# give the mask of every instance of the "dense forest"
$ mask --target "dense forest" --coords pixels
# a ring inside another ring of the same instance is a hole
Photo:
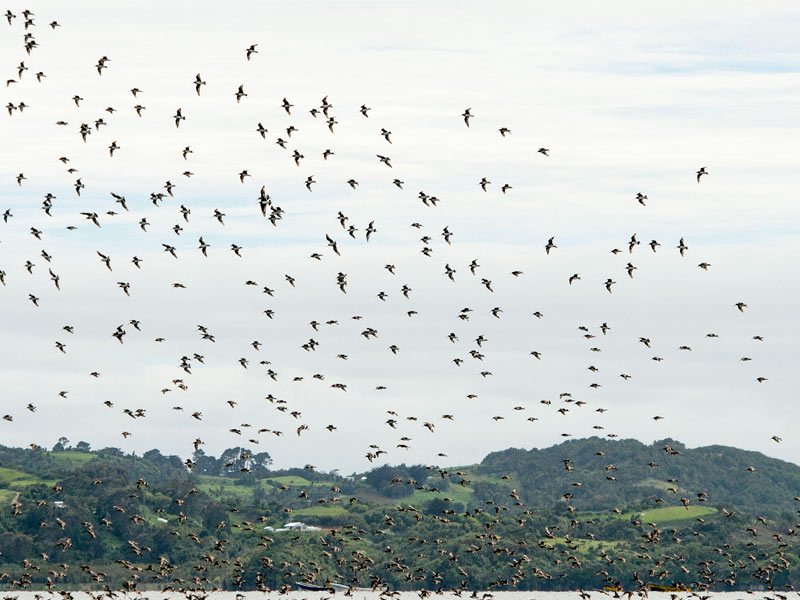
[[[595,589],[607,586],[633,589],[651,584],[709,589],[776,588],[800,584],[798,549],[792,544],[799,519],[800,467],[751,452],[720,446],[690,449],[671,439],[648,445],[632,440],[582,439],[539,450],[510,449],[488,455],[480,464],[461,467],[386,465],[348,476],[305,468],[273,470],[270,455],[232,447],[217,458],[199,451],[186,460],[152,450],[140,456],[111,448],[92,450],[85,441],[72,445],[63,437],[53,449],[0,447],[0,586],[7,588],[210,589],[284,589],[298,582],[336,581],[357,586],[387,586],[393,589]],[[302,529],[284,528],[287,522],[303,523]]]

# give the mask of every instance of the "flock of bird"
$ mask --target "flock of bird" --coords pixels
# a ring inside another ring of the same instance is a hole
[[[190,197],[182,196],[180,178],[192,178],[192,156],[198,147],[181,143],[174,151],[186,163],[185,171],[166,174],[163,186],[144,199],[131,197],[124,189],[92,190],[87,177],[70,158],[49,147],[42,150],[65,167],[76,199],[86,199],[86,208],[68,216],[75,220],[65,228],[79,237],[84,227],[99,228],[137,209],[141,214],[127,233],[143,250],[138,254],[124,258],[103,247],[95,250],[98,271],[107,272],[107,285],[128,298],[137,291],[125,273],[125,263],[146,274],[149,262],[138,255],[159,250],[167,261],[177,261],[191,251],[206,257],[221,250],[208,233],[200,234],[192,247],[185,246],[183,232],[200,213]],[[72,132],[83,144],[92,145],[101,131],[114,132],[114,114],[120,111],[132,111],[141,119],[162,119],[179,130],[192,113],[179,106],[172,115],[154,115],[146,106],[147,91],[131,85],[130,106],[106,107],[104,115],[87,116],[80,93],[64,100],[58,110],[70,109],[80,123],[68,115],[52,125]],[[58,293],[43,297],[25,289],[32,277],[49,278],[57,293],[64,285],[79,286],[81,282],[60,276],[59,257],[44,249],[21,264],[8,264],[0,253],[0,281],[5,303],[22,295],[30,301],[31,310],[58,311]],[[655,255],[669,250],[687,259],[687,267],[708,271],[713,266],[705,260],[689,262],[691,240],[640,240],[635,232],[609,251],[624,261],[617,274],[591,280],[582,273],[565,272],[563,278],[564,286],[595,285],[613,295],[619,276],[635,280],[637,253],[643,252],[642,243]],[[12,31],[21,37],[22,60],[5,81],[5,90],[23,95],[27,85],[47,85],[47,75],[36,63],[38,17],[28,9],[15,13],[9,10],[4,15]],[[373,244],[380,239],[380,216],[358,225],[341,209],[330,214],[330,227],[316,233],[318,245],[306,260],[334,264],[343,254],[348,239],[360,239]],[[307,353],[318,353],[324,329],[337,326],[340,320],[355,321],[359,330],[353,334],[395,356],[404,351],[397,343],[383,343],[377,324],[359,325],[367,317],[359,314],[309,321],[310,337],[300,345]],[[58,196],[49,192],[43,197],[39,218],[20,224],[14,208],[0,208],[6,233],[16,226],[43,244],[55,228],[50,224],[59,213]],[[517,267],[505,273],[485,273],[477,257],[465,265],[447,263],[433,267],[452,283],[462,276],[475,278],[486,295],[500,292],[495,283],[506,277],[526,277],[526,272]],[[156,385],[161,395],[188,390],[193,373],[207,363],[201,346],[191,353],[178,352],[174,358],[175,375]],[[279,228],[298,222],[279,205],[264,184],[252,202],[248,218]],[[286,156],[287,168],[303,167],[306,156],[293,146],[299,129],[294,123],[275,136],[263,122],[253,124],[251,135],[274,143]],[[368,158],[385,169],[387,185],[403,190],[412,184],[394,175],[401,165],[389,155],[393,146],[392,131],[376,122],[375,135],[381,147]],[[458,232],[448,225],[429,233],[421,218],[410,226],[423,246],[417,251],[434,262],[438,255],[437,240],[448,246],[458,243]],[[270,382],[282,377],[278,358],[268,360],[259,354],[262,341],[242,342],[242,356],[230,357],[244,371],[259,366]],[[458,414],[444,414],[436,420],[389,409],[381,426],[389,434],[404,421],[434,434],[441,423],[457,420]],[[146,329],[148,324],[134,318],[108,325],[108,355]],[[408,283],[399,281],[396,264],[382,264],[390,286],[375,293],[378,302],[386,302],[390,296],[411,300],[415,292]],[[177,241],[152,243],[150,236],[133,237],[151,232],[153,216],[144,212],[142,204],[152,211],[174,211],[176,223],[164,234]],[[456,370],[468,361],[478,366],[486,363],[489,339],[482,333],[462,355],[446,359]],[[276,411],[292,417],[292,435],[300,436],[310,428],[298,407],[270,393],[265,398]],[[341,135],[332,101],[327,95],[305,111],[333,134]],[[566,391],[555,400],[540,401],[561,417],[579,410],[589,402]],[[71,341],[81,337],[80,329],[66,322],[54,333],[54,351],[69,356]],[[602,351],[594,340],[613,334],[613,325],[603,321],[596,329],[581,324],[577,329],[593,353]],[[258,444],[260,434],[283,435],[284,431],[244,423],[220,435],[250,436],[249,442]],[[200,73],[186,77],[186,91],[201,102],[215,84]],[[346,381],[330,381],[322,372],[293,376],[293,381],[317,380],[344,394],[353,387]],[[22,99],[6,103],[9,119],[30,119],[36,110]],[[335,267],[331,293],[347,296],[351,276]],[[204,215],[214,227],[224,227],[233,207],[221,206]],[[473,182],[485,194],[495,186],[505,195],[515,191],[510,182],[494,183],[485,176]],[[212,344],[223,334],[206,325],[196,325],[197,344]],[[249,100],[247,83],[229,91],[231,111]],[[266,300],[284,292],[247,277],[245,291],[260,289]],[[559,236],[553,235],[539,244],[536,250],[548,258],[559,251]],[[85,68],[95,70],[98,78],[114,66],[113,58],[103,55]],[[370,464],[390,453],[379,444],[371,444],[362,455]],[[114,138],[105,148],[111,161],[125,152],[126,140]],[[343,108],[372,123],[378,111],[363,105]],[[195,420],[203,420],[203,408],[175,405],[171,409]],[[442,325],[442,330],[429,332],[456,345],[461,340],[458,331]],[[443,200],[421,190],[416,196],[426,210],[435,208]],[[457,126],[469,128],[482,117],[466,107]],[[465,307],[453,311],[456,322],[464,323],[477,316],[475,308]],[[232,262],[246,255],[247,248],[232,240],[227,247]],[[301,110],[284,97],[278,104],[289,118],[297,118]],[[532,153],[532,159],[547,161],[558,151],[542,146]],[[145,408],[124,408],[122,412],[137,423],[147,415]],[[244,168],[230,177],[240,186],[257,176]],[[258,63],[258,44],[244,48],[242,61]],[[749,305],[736,297],[724,309],[744,314]],[[314,174],[301,176],[302,188],[313,194],[317,181]],[[335,147],[315,150],[325,163],[336,160]],[[14,183],[23,193],[30,180],[23,171],[14,176]],[[287,291],[303,284],[287,272],[282,279]],[[268,307],[252,318],[275,320],[281,316]],[[529,350],[530,361],[546,361],[546,353],[535,347]],[[488,319],[506,318],[500,304],[483,316]],[[630,201],[648,207],[648,195],[640,191]],[[57,389],[52,392],[67,403],[71,400],[69,389]],[[500,139],[515,135],[508,126],[495,129]],[[698,186],[709,173],[705,166],[695,172]],[[408,449],[411,438],[402,436],[395,448]],[[649,351],[653,342],[645,334],[637,340]],[[342,184],[356,191],[360,182],[352,177]],[[346,352],[332,351],[336,358],[345,362],[351,358]],[[106,398],[102,403],[111,410],[116,406],[115,398]],[[409,320],[419,315],[415,309],[401,311]],[[493,375],[487,368],[478,368],[482,380]],[[3,420],[14,424],[15,412],[4,413]],[[754,331],[753,343],[765,343],[765,337]],[[195,451],[206,443],[198,437],[191,444]],[[342,425],[332,422],[324,428],[333,433]],[[155,333],[154,343],[165,344],[165,336]],[[185,289],[187,284],[177,281],[171,284],[176,290]],[[627,382],[633,376],[624,371],[616,376]],[[94,369],[85,376],[99,379],[102,373]],[[678,352],[691,352],[689,343],[678,346]],[[759,373],[754,382],[765,383],[769,378]],[[240,399],[231,399],[225,402],[234,410]],[[525,412],[526,406],[514,406],[514,415]],[[651,361],[663,362],[664,356],[653,353]],[[30,402],[24,409],[34,413],[38,407]],[[715,332],[701,332],[707,338],[718,338]],[[61,25],[53,20],[48,26],[55,31]],[[496,422],[507,418],[499,413],[491,418]],[[119,434],[126,439],[133,434],[127,429]],[[544,319],[539,310],[528,318]],[[601,416],[608,409],[599,407],[594,410]],[[600,370],[593,365],[587,365],[592,374]],[[589,387],[597,389],[603,384],[594,381]],[[192,459],[186,459],[186,467],[193,469]],[[662,421],[663,415],[653,415],[653,421]],[[377,391],[385,390],[388,385],[377,385]],[[478,398],[472,392],[465,399]],[[594,430],[606,429],[596,423]]]

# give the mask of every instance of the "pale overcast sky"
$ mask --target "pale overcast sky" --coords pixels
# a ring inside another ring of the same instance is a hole
[[[216,2],[31,2],[6,5],[17,18],[0,23],[0,61],[3,104],[26,105],[0,117],[0,209],[14,215],[0,224],[2,407],[1,444],[53,444],[59,436],[140,452],[155,447],[187,457],[197,437],[210,454],[240,443],[272,454],[277,465],[365,471],[370,443],[387,450],[386,462],[465,464],[507,447],[543,447],[573,437],[613,434],[649,442],[671,436],[690,445],[729,444],[799,463],[795,312],[800,285],[798,225],[800,56],[796,2],[742,6],[724,2],[675,2],[668,5],[519,2],[243,2],[229,7]],[[257,201],[261,185],[285,214],[275,227],[261,216]],[[32,10],[36,48],[26,55],[22,10]],[[326,95],[337,123],[330,133],[323,116],[309,113]],[[149,200],[169,179],[176,187],[158,208]],[[335,219],[340,210],[358,230],[352,240]],[[186,374],[179,363],[196,352],[206,357]],[[55,194],[50,218],[39,208],[46,193]],[[424,206],[419,191],[442,199],[436,208]],[[198,98],[192,84],[197,73],[207,82]],[[347,295],[335,285],[338,272],[347,274]],[[110,192],[126,196],[130,213],[114,202]],[[337,241],[341,257],[326,246],[325,233]],[[630,255],[626,244],[634,232],[641,243]],[[200,235],[211,246],[205,259],[197,247]],[[85,144],[78,131],[82,122],[93,128]],[[206,326],[216,341],[201,340],[198,324]],[[367,244],[363,233],[373,219],[377,230]],[[132,419],[122,410],[140,408],[147,417]],[[100,229],[79,213],[98,212]],[[94,66],[103,55],[109,59],[101,77]],[[180,106],[186,119],[176,128],[172,117]],[[124,324],[124,346],[110,335]],[[311,337],[320,344],[312,353],[301,348]],[[461,115],[468,106],[474,116],[467,129]],[[163,251],[162,243],[176,247],[178,261]],[[553,235],[557,246],[548,256],[543,247]],[[79,176],[85,186],[78,198],[72,185]],[[285,96],[294,105],[291,116],[280,106]],[[234,95],[241,84],[248,95],[237,104]],[[454,234],[449,246],[440,234],[446,226]],[[677,249],[681,236],[689,248],[682,258]],[[96,252],[112,257],[111,273]],[[192,210],[187,223],[179,212],[181,204]],[[56,291],[47,268],[61,277]],[[566,391],[582,406],[558,398]],[[397,430],[385,423],[396,412]],[[117,284],[130,282],[130,298]],[[359,335],[370,326],[378,338]],[[379,133],[391,130],[391,146]]]

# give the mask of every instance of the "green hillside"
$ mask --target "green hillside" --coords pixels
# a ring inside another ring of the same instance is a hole
[[[648,583],[691,586],[695,589],[743,589],[800,585],[800,558],[793,542],[799,520],[800,467],[754,453],[726,447],[687,449],[672,439],[648,446],[632,440],[612,441],[590,437],[539,450],[508,450],[488,455],[480,464],[467,466],[387,465],[348,477],[306,469],[272,470],[270,455],[233,447],[217,458],[199,452],[187,461],[152,450],[139,457],[111,448],[95,451],[60,446],[57,451],[0,447],[0,557],[0,588],[115,589],[280,589],[298,579],[312,581],[327,577],[363,586],[382,584],[397,589],[596,589],[611,585],[637,589]],[[301,521],[317,529],[281,531],[288,521]]]
[[[570,503],[578,508],[593,509],[622,505],[637,501],[657,498],[668,504],[677,504],[680,497],[688,498],[692,505],[698,501],[698,494],[702,492],[705,503],[713,506],[731,504],[761,514],[775,515],[795,509],[793,499],[800,491],[800,466],[768,457],[761,453],[720,446],[712,446],[690,449],[675,440],[662,440],[647,446],[635,440],[612,441],[600,437],[580,440],[571,440],[550,448],[529,450],[511,449],[490,454],[475,469],[476,473],[498,476],[511,475],[521,497],[528,505],[549,506],[575,482],[581,482],[581,487],[572,487]],[[475,488],[483,495],[488,494],[493,486],[475,484]],[[569,460],[570,472],[565,467],[564,460]],[[665,446],[672,449],[672,454],[664,451]]]

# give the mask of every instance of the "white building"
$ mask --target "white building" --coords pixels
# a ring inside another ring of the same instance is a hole
[[[319,531],[320,529],[319,527],[308,525],[302,522],[289,522],[284,524],[283,529],[288,530],[311,531]]]

